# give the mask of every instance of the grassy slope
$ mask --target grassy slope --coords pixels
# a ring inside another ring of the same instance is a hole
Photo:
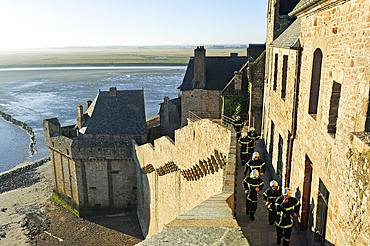
[[[160,48],[156,49],[152,48],[134,49],[126,49],[122,48],[116,49],[101,49],[85,48],[83,49],[54,49],[46,50],[12,51],[4,51],[0,52],[0,68],[9,67],[50,66],[86,65],[118,65],[131,64],[152,65],[159,64],[163,65],[167,64],[176,65],[187,65],[190,56],[193,56],[193,48]],[[229,56],[231,52],[238,53],[241,55],[246,55],[246,49],[206,49],[207,56]]]

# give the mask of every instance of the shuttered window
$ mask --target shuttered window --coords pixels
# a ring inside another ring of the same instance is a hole
[[[283,58],[283,66],[282,77],[282,81],[281,98],[283,98],[283,100],[286,96],[286,90],[287,76],[288,60],[288,55],[284,55]]]
[[[273,86],[273,90],[276,90],[277,88],[277,81],[278,65],[278,54],[275,54],[275,58],[274,69],[274,79]]]
[[[314,54],[312,70],[311,87],[310,91],[309,110],[309,114],[313,114],[316,115],[317,113],[319,95],[320,83],[321,76],[322,62],[322,52],[319,48],[315,50]]]
[[[338,117],[339,103],[341,91],[341,84],[338,83],[334,81],[333,83],[331,99],[330,103],[329,116],[328,133],[336,133],[337,119]]]

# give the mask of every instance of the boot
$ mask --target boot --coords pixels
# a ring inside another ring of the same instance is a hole
[[[290,241],[288,241],[284,239],[283,240],[283,246],[289,246]]]
[[[251,211],[250,216],[251,221],[254,221],[255,220],[254,213],[252,213]]]
[[[250,215],[248,214],[250,213],[248,207],[246,210],[246,215]]]
[[[281,238],[278,237],[276,242],[279,246],[281,243]]]

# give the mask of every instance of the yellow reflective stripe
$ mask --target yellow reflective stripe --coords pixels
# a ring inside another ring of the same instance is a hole
[[[240,126],[244,123],[238,124],[236,124],[234,123],[235,126]]]
[[[281,225],[275,224],[279,227],[282,228],[286,229],[284,228],[289,228],[293,226],[293,224],[288,225],[284,226],[279,226]],[[279,224],[280,224],[280,223],[279,222]]]
[[[248,144],[250,142],[245,142],[239,141],[239,143],[244,144]]]
[[[291,240],[284,237],[282,238],[286,241],[290,241]]]
[[[291,210],[295,207],[294,206],[286,208],[286,212],[287,211]]]

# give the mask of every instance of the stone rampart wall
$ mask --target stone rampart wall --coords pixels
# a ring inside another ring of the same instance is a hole
[[[235,171],[236,137],[234,131],[205,119],[192,123],[187,126],[175,131],[176,142],[165,136],[154,141],[154,147],[150,144],[135,147],[136,151],[138,180],[138,215],[144,236],[149,236],[163,229],[165,225],[182,213],[187,211],[208,198],[223,191],[234,192]]]

